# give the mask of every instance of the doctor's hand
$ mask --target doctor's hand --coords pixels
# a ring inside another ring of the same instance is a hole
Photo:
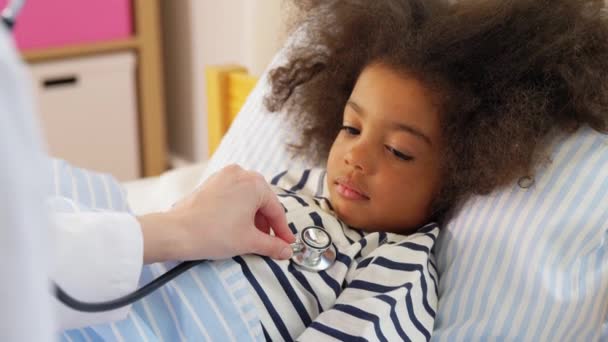
[[[268,256],[277,259],[289,259],[292,253],[290,244],[296,240],[287,225],[284,210],[271,188],[261,175],[254,172],[247,171],[236,165],[231,165],[214,174],[192,193],[181,200],[168,212],[151,214],[138,217],[142,228],[144,240],[144,263],[174,260],[221,259],[243,254],[253,253]]]

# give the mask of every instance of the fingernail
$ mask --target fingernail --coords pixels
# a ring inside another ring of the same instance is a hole
[[[283,260],[291,258],[292,254],[292,248],[290,247],[285,247],[281,252],[279,255],[279,258]]]

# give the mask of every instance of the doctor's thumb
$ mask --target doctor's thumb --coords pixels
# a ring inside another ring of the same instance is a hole
[[[292,250],[291,245],[286,242],[278,237],[266,234],[261,232],[255,237],[254,246],[254,253],[261,255],[268,256],[274,259],[283,260],[291,258],[292,254]]]

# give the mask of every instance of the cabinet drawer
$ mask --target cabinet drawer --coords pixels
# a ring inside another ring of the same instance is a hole
[[[34,64],[30,66],[34,84],[41,124],[51,155],[65,159],[78,166],[110,173],[122,180],[134,179],[140,176],[140,153],[137,114],[136,107],[135,58],[132,53],[118,53],[114,54]]]

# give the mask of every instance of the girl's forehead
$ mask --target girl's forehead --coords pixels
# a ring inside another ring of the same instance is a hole
[[[413,77],[407,77],[403,73],[382,64],[372,64],[364,69],[356,83],[352,93],[346,105],[353,113],[371,120],[380,120],[397,129],[405,127],[414,127],[432,142],[439,133],[440,126],[438,110],[428,90],[421,81]]]

